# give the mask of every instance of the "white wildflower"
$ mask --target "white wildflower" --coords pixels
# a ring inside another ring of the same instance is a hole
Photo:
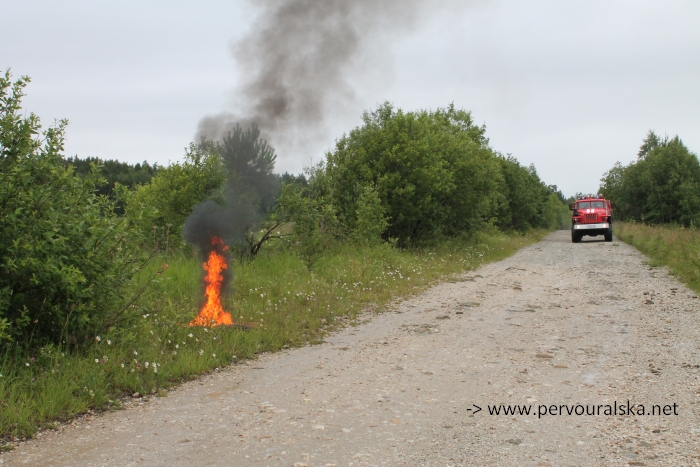
[[[96,336],[96,338],[95,338],[97,342],[100,342],[101,340],[100,336]]]

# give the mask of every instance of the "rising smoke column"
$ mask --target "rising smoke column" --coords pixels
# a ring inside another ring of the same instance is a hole
[[[246,77],[233,92],[240,106],[232,113],[206,117],[200,121],[197,138],[204,136],[216,140],[224,135],[234,122],[245,126],[255,122],[260,127],[266,138],[274,142],[277,147],[285,147],[287,152],[296,143],[323,135],[325,114],[332,103],[352,101],[354,93],[346,79],[351,63],[367,47],[389,47],[389,41],[376,40],[387,38],[413,25],[422,6],[430,2],[417,0],[257,0],[256,5],[262,8],[262,13],[249,35],[232,47],[232,55]]]
[[[279,182],[273,171],[276,158],[274,151],[264,140],[259,139],[260,132],[255,124],[246,130],[236,125],[218,142],[214,144],[214,149],[220,156],[227,173],[227,179],[224,189],[224,199],[222,205],[211,200],[197,204],[186,220],[183,229],[183,236],[186,242],[197,247],[205,261],[213,250],[225,256],[228,263],[230,251],[220,248],[225,245],[234,248],[242,248],[246,235],[254,230],[266,211],[273,205],[279,186]],[[221,286],[224,293],[232,275],[231,268],[226,267],[220,273],[223,277]],[[217,243],[214,238],[222,239],[223,243]]]
[[[199,123],[196,139],[204,138],[215,142],[229,173],[223,206],[210,200],[197,205],[185,223],[183,234],[186,241],[197,246],[205,258],[212,251],[212,236],[223,238],[226,245],[239,245],[260,219],[261,212],[274,201],[278,180],[271,174],[275,158],[273,150],[259,139],[259,127],[266,138],[290,151],[290,146],[323,135],[325,114],[332,102],[353,100],[354,93],[346,79],[352,61],[357,58],[365,47],[388,47],[391,42],[376,39],[389,38],[415,24],[424,5],[434,10],[441,4],[459,3],[454,0],[298,0],[255,0],[262,12],[250,34],[232,47],[232,54],[246,78],[234,90],[239,104],[234,112],[205,117]],[[223,287],[230,280],[229,268],[224,270]]]

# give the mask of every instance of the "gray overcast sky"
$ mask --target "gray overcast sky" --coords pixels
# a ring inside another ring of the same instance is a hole
[[[353,94],[329,103],[322,128],[312,128],[292,147],[275,146],[279,155],[278,170],[297,172],[312,161],[318,162],[338,137],[360,123],[361,112],[387,100],[406,110],[441,107],[451,103],[472,111],[477,124],[485,123],[493,148],[511,154],[524,164],[534,163],[545,182],[558,185],[566,195],[596,191],[602,174],[617,161],[631,162],[648,130],[680,136],[694,153],[700,150],[700,1],[660,1],[477,0],[460,2],[460,8],[444,6],[431,13],[425,8],[411,26],[386,34],[375,34],[343,69]],[[65,154],[162,163],[180,160],[202,117],[236,109],[235,87],[246,74],[232,57],[231,46],[250,33],[260,12],[251,1],[149,1],[4,1],[0,18],[0,67],[32,78],[23,107],[41,116],[44,126],[61,117],[70,119]]]

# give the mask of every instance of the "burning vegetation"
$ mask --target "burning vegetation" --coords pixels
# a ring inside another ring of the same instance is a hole
[[[205,286],[205,302],[196,318],[190,322],[190,326],[207,326],[230,325],[234,324],[231,314],[225,311],[221,302],[221,293],[222,283],[224,279],[222,272],[228,268],[224,253],[229,249],[220,237],[212,237],[211,242],[212,249],[209,253],[207,262],[203,263],[203,267],[206,274],[204,278]]]
[[[194,326],[234,325],[231,314],[225,311],[222,304],[222,298],[226,293],[233,275],[230,261],[235,254],[241,257],[246,257],[246,242],[251,239],[260,222],[273,204],[278,192],[279,179],[272,173],[276,157],[272,148],[263,140],[259,139],[259,131],[255,125],[246,130],[236,125],[220,142],[206,142],[220,159],[227,178],[222,199],[218,201],[208,200],[196,205],[186,221],[183,230],[183,236],[188,243],[196,247],[202,255],[204,272],[203,284],[205,301],[196,318],[189,323]]]

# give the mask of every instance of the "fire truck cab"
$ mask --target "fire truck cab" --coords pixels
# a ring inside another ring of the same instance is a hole
[[[572,212],[571,239],[574,244],[580,242],[583,236],[594,236],[603,235],[606,242],[611,242],[613,239],[613,231],[612,227],[613,215],[612,203],[601,196],[595,197],[590,196],[581,198],[568,206]]]

